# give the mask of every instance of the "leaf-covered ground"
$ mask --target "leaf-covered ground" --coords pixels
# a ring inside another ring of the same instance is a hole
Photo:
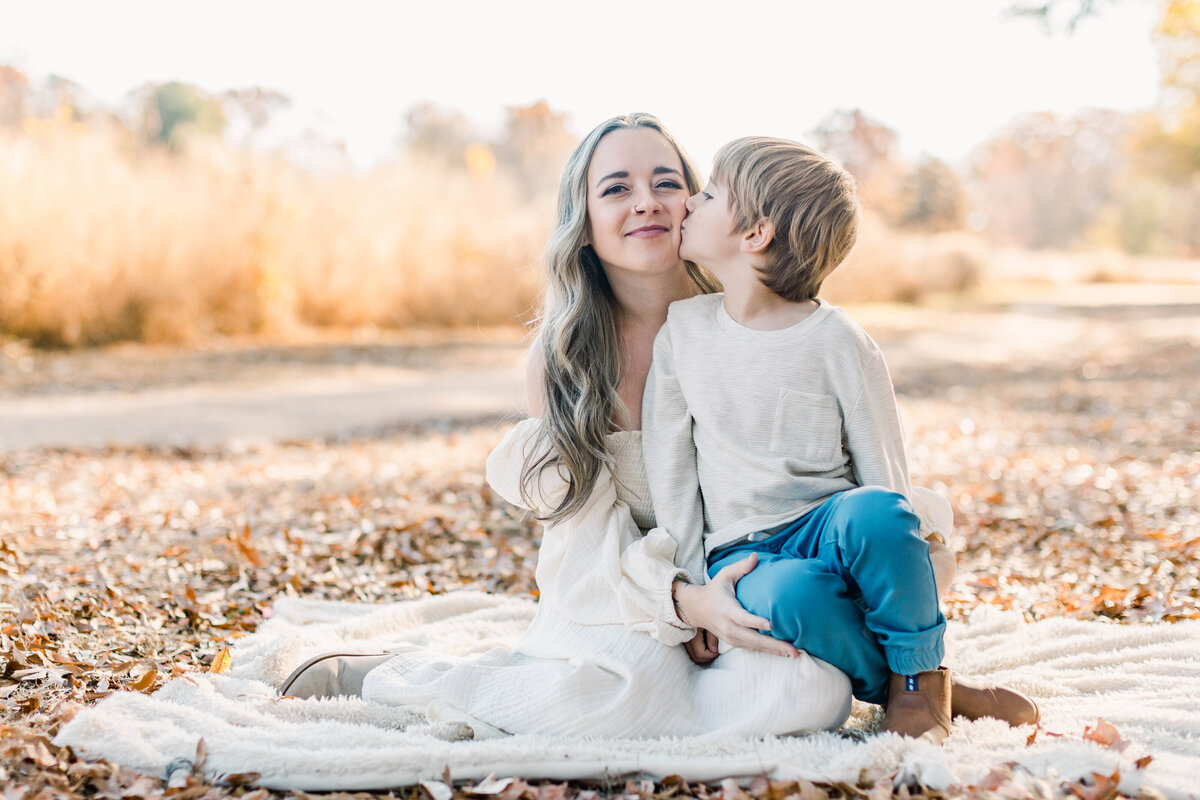
[[[171,786],[107,763],[84,763],[49,740],[73,710],[117,690],[152,691],[170,676],[220,667],[223,648],[258,625],[280,593],[377,602],[466,587],[516,594],[531,594],[539,530],[489,491],[481,476],[484,458],[510,421],[492,419],[392,430],[371,438],[291,442],[239,448],[183,449],[24,450],[0,453],[0,799],[70,797],[268,798],[272,793],[248,787],[175,780]],[[1000,313],[916,312],[868,317],[868,328],[888,353],[906,422],[914,481],[946,491],[956,507],[959,574],[947,603],[949,617],[961,618],[983,603],[1020,609],[1029,616],[1103,617],[1129,624],[1200,617],[1200,396],[1200,319],[1195,305],[1149,305],[1047,311],[1048,327],[1069,317],[1075,332],[1039,349],[1036,330],[1022,332],[1032,341],[1000,351],[982,345],[973,357],[971,330],[987,343],[986,326],[1008,324]],[[767,783],[696,786],[676,780],[608,785],[527,783],[516,775],[474,786],[432,784],[396,791],[394,796],[445,800],[451,794],[517,800],[696,797],[729,800],[893,796],[890,783],[859,787]],[[1061,796],[1117,797],[1111,775],[1046,789]],[[953,797],[1003,797],[1007,778],[999,769],[986,786],[965,787]],[[942,331],[941,345],[920,344],[932,327]],[[901,787],[895,796],[923,796],[921,787]]]

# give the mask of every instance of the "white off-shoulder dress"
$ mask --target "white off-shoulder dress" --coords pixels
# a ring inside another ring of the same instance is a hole
[[[839,670],[802,652],[797,659],[734,648],[706,667],[693,664],[681,645],[695,632],[676,618],[669,587],[680,571],[673,566],[675,544],[666,533],[654,529],[639,432],[612,433],[613,470],[604,467],[584,508],[565,522],[546,525],[536,573],[540,596],[536,616],[514,649],[498,648],[473,657],[457,658],[412,645],[398,649],[394,658],[369,673],[362,691],[366,700],[418,709],[435,722],[459,722],[470,727],[476,737],[521,733],[634,737],[783,734],[838,728],[848,717],[851,705],[850,681]],[[494,490],[514,504],[528,506],[519,489],[519,474],[535,438],[537,419],[517,424],[488,458],[487,478]],[[556,505],[566,486],[554,469],[544,470],[532,504],[543,509]]]

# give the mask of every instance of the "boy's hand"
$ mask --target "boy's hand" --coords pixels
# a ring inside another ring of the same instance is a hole
[[[716,636],[702,629],[698,629],[696,635],[683,645],[690,659],[697,664],[705,664],[715,660],[718,655],[718,641]]]
[[[758,562],[757,554],[753,553],[748,557],[723,568],[709,583],[699,586],[683,584],[678,587],[676,597],[688,620],[696,627],[733,646],[769,652],[788,657],[798,657],[799,651],[792,644],[759,632],[771,630],[769,621],[747,611],[736,599],[736,585],[740,579],[753,570]]]

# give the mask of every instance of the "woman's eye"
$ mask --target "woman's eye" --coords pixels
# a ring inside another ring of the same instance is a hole
[[[626,190],[625,186],[621,184],[615,184],[608,187],[602,192],[602,196],[606,196],[619,193]]]
[[[657,188],[673,189],[681,189],[682,185],[678,182],[673,180],[665,180],[657,183]]]

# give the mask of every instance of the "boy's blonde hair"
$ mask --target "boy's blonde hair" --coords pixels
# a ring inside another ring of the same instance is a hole
[[[854,179],[839,164],[806,146],[789,140],[765,137],[744,137],[725,144],[715,156],[712,179],[729,193],[735,233],[742,233],[764,218],[774,226],[774,235],[765,252],[766,265],[760,269],[762,283],[784,299],[797,302],[815,298],[824,279],[847,257],[857,238],[859,211]]]

